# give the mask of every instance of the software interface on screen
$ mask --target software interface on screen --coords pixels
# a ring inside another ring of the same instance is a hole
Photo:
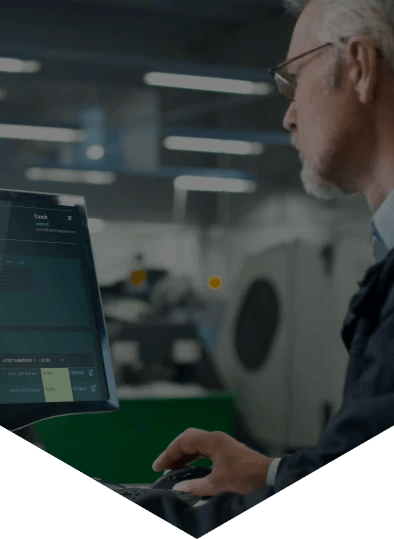
[[[86,253],[86,240],[87,230],[83,228],[77,208],[72,206],[35,207],[25,204],[0,201],[0,403],[44,403],[103,400],[108,398],[103,365],[93,311],[89,275],[92,271]]]

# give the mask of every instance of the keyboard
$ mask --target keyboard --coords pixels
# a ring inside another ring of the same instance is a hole
[[[148,487],[130,487],[112,482],[108,482],[96,479],[101,484],[107,487],[133,502],[137,504],[141,502],[144,499],[153,495],[161,496],[167,492],[171,492],[171,495],[181,500],[191,507],[204,504],[210,498],[203,498],[190,493],[172,490],[156,489]]]

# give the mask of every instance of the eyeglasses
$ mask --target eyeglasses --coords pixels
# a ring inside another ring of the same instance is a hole
[[[286,72],[286,70],[281,69],[294,61],[323,48],[334,44],[330,43],[325,44],[300,55],[284,63],[279,64],[276,68],[269,68],[268,72],[269,71],[273,78],[275,84],[280,94],[282,95],[291,102],[295,101],[294,100],[296,88],[296,77]],[[383,59],[383,53],[378,49],[376,49],[380,59]],[[346,43],[347,39],[343,38],[342,37],[341,41]]]

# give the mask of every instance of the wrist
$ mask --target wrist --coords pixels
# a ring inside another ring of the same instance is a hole
[[[269,467],[271,463],[274,459],[261,454],[254,451],[253,457],[248,459],[249,461],[248,465],[249,471],[248,475],[249,477],[248,481],[250,486],[253,486],[254,489],[265,487],[267,482],[267,478]]]
[[[274,459],[269,457],[263,456],[263,459],[261,468],[261,472],[259,482],[259,487],[265,487],[267,482],[267,478],[268,472],[270,465]]]

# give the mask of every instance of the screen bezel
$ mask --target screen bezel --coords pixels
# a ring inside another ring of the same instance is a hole
[[[89,283],[93,307],[93,315],[98,333],[98,344],[101,354],[109,399],[97,401],[81,401],[46,403],[34,403],[0,404],[0,425],[8,430],[14,431],[32,424],[41,420],[58,416],[70,415],[82,413],[94,413],[116,411],[119,407],[117,393],[103,311],[102,301],[95,268],[93,252],[89,233],[86,203],[84,196],[54,193],[44,193],[32,191],[23,191],[0,189],[0,202],[9,202],[13,205],[19,205],[45,207],[45,205],[64,207],[65,206],[76,208],[82,228],[85,260],[89,274]],[[67,200],[66,204],[61,199]]]

